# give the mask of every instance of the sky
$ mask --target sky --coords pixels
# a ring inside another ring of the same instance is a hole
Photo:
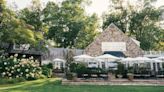
[[[109,0],[92,0],[92,4],[88,7],[86,7],[86,11],[88,14],[97,13],[100,17],[101,15],[104,11],[108,9]],[[32,0],[7,0],[7,3],[9,6],[13,4],[14,1],[18,7],[18,9],[21,9],[29,5],[31,1]],[[41,2],[46,3],[49,1],[60,1],[58,0],[41,0]]]
[[[97,16],[101,16],[103,12],[105,12],[108,8],[109,4],[109,0],[91,0],[92,2],[92,4],[88,7],[86,7],[86,12],[89,14],[95,13],[99,15]],[[21,9],[29,5],[31,1],[32,0],[7,0],[8,7],[9,6],[13,4],[13,2],[15,2],[19,10],[20,9]],[[158,7],[159,6],[164,5],[164,0],[157,0],[157,3],[154,5]],[[41,0],[41,2],[46,3],[49,1],[60,1],[58,0]],[[132,0],[130,1],[134,1],[136,0]]]

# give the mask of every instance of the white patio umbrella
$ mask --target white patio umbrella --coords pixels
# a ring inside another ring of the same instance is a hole
[[[135,58],[128,57],[126,58],[122,58],[120,61],[120,62],[125,64],[127,68],[127,66],[132,66],[135,62]]]
[[[157,58],[164,61],[164,56],[162,57],[163,56]]]
[[[101,59],[107,61],[111,61],[120,60],[120,58],[114,56],[109,54],[106,54],[98,56],[97,55],[96,59]]]
[[[134,61],[136,59],[134,58],[126,57],[128,58],[122,58],[121,61]]]
[[[114,56],[109,54],[103,54],[105,55],[101,55],[94,58],[97,59],[103,60],[100,62],[106,61],[104,62],[105,64],[106,69],[108,66],[109,68],[109,63],[108,65],[109,61],[113,61],[120,60],[120,58]]]
[[[56,61],[61,62],[67,62],[65,60],[57,58],[56,58],[52,61],[54,62],[58,62]]]
[[[152,59],[145,57],[138,57],[133,59],[135,60],[133,61],[137,61],[135,62],[139,63],[152,62]]]
[[[130,63],[131,64],[133,64],[135,60],[135,58],[134,58],[126,57],[128,58],[123,58],[119,61],[122,63],[126,64],[126,65]]]
[[[61,69],[61,63],[63,68],[64,66],[65,68],[65,63],[66,61],[62,59],[56,58],[53,60],[54,68],[58,68]]]
[[[73,59],[74,57],[75,61],[84,61],[85,62],[89,60],[92,60],[94,57],[84,54],[82,55],[74,56]]]
[[[164,61],[161,60],[157,58],[151,60],[153,60],[153,62],[157,62],[161,63],[164,62]]]

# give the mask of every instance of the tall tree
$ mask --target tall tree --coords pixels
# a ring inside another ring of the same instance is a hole
[[[44,24],[42,16],[43,16],[42,12],[42,8],[41,5],[40,0],[32,0],[31,4],[32,5],[19,11],[18,17],[31,27],[33,32],[34,32],[35,35],[34,36],[37,41],[38,42],[34,45],[38,48],[40,47],[41,50],[41,45],[42,47],[45,43],[45,39],[44,39],[46,34],[48,30],[48,29],[47,25]]]
[[[88,32],[93,33],[94,35],[96,28],[98,27],[94,27],[97,23],[97,17],[95,16],[87,16],[85,13],[84,7],[83,6],[85,2],[85,0],[64,0],[61,4],[61,5],[56,4],[52,2],[49,2],[44,10],[45,18],[45,22],[47,22],[50,26],[49,32],[48,33],[48,37],[53,39],[58,47],[67,47],[71,48],[76,46],[77,41],[77,40],[82,39],[84,38],[80,37],[79,37],[80,35],[78,34],[83,33],[84,33],[88,35],[90,33],[86,33]],[[85,45],[78,46],[76,47],[83,48],[87,45],[84,43]],[[94,20],[94,23],[89,23],[88,20]],[[88,29],[89,26],[91,26],[92,24],[93,29],[93,30]],[[94,36],[95,35],[91,36],[92,34],[91,33],[90,38],[94,38]],[[91,25],[87,25],[90,24],[91,24]]]
[[[84,30],[80,31],[79,32],[76,39],[75,40],[75,47],[78,48],[82,48],[83,49],[89,45],[94,39],[98,33],[99,32],[95,30],[98,30],[99,25],[97,21],[98,19],[97,20],[97,15],[95,14],[94,13],[91,17],[89,16],[86,18],[84,22],[85,24]]]
[[[162,39],[159,35],[160,35],[162,31],[160,27],[156,24],[159,22],[159,17],[160,19],[161,14],[160,10],[155,8],[152,6],[152,2],[157,1],[155,0],[139,0],[145,2],[140,5],[142,5],[140,9],[135,8],[135,6],[130,6],[132,5],[127,4],[127,6],[123,7],[121,1],[124,1],[122,0],[116,0],[120,2],[121,2],[119,5],[118,3],[119,8],[113,8],[118,11],[116,12],[112,12],[109,14],[105,15],[104,20],[103,26],[104,28],[108,26],[109,24],[113,22],[114,23],[125,33],[128,33],[129,36],[135,36],[137,40],[139,40],[141,43],[141,48],[145,50],[150,50],[155,49],[155,47],[158,43],[159,45],[159,40]],[[116,3],[115,1],[114,3]]]
[[[22,20],[18,18],[16,13],[13,11],[7,8],[5,4],[5,0],[3,4],[2,2],[1,5],[4,7],[1,7],[1,15],[0,19],[1,23],[1,27],[0,31],[1,37],[0,39],[1,43],[7,43],[9,44],[9,48],[6,49],[9,49],[13,44],[17,43],[15,44],[24,44],[29,43],[33,45],[37,42],[37,39],[35,38],[35,34],[29,26]]]

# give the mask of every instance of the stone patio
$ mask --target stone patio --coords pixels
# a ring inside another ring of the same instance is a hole
[[[116,79],[108,81],[109,80],[93,80],[95,79],[85,80],[77,79],[76,81],[63,79],[62,81],[62,85],[131,85],[146,86],[164,86],[164,79],[135,79],[132,81],[130,81],[126,79]]]

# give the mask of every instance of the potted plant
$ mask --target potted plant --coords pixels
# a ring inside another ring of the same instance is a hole
[[[116,72],[116,76],[119,78],[122,78],[125,71],[125,69],[124,64],[120,63],[118,63]]]
[[[109,68],[108,71],[108,80],[111,80],[116,78],[115,75],[115,70],[114,70],[111,68]]]
[[[129,81],[133,81],[134,77],[133,71],[133,67],[129,67],[128,70],[127,76]]]

